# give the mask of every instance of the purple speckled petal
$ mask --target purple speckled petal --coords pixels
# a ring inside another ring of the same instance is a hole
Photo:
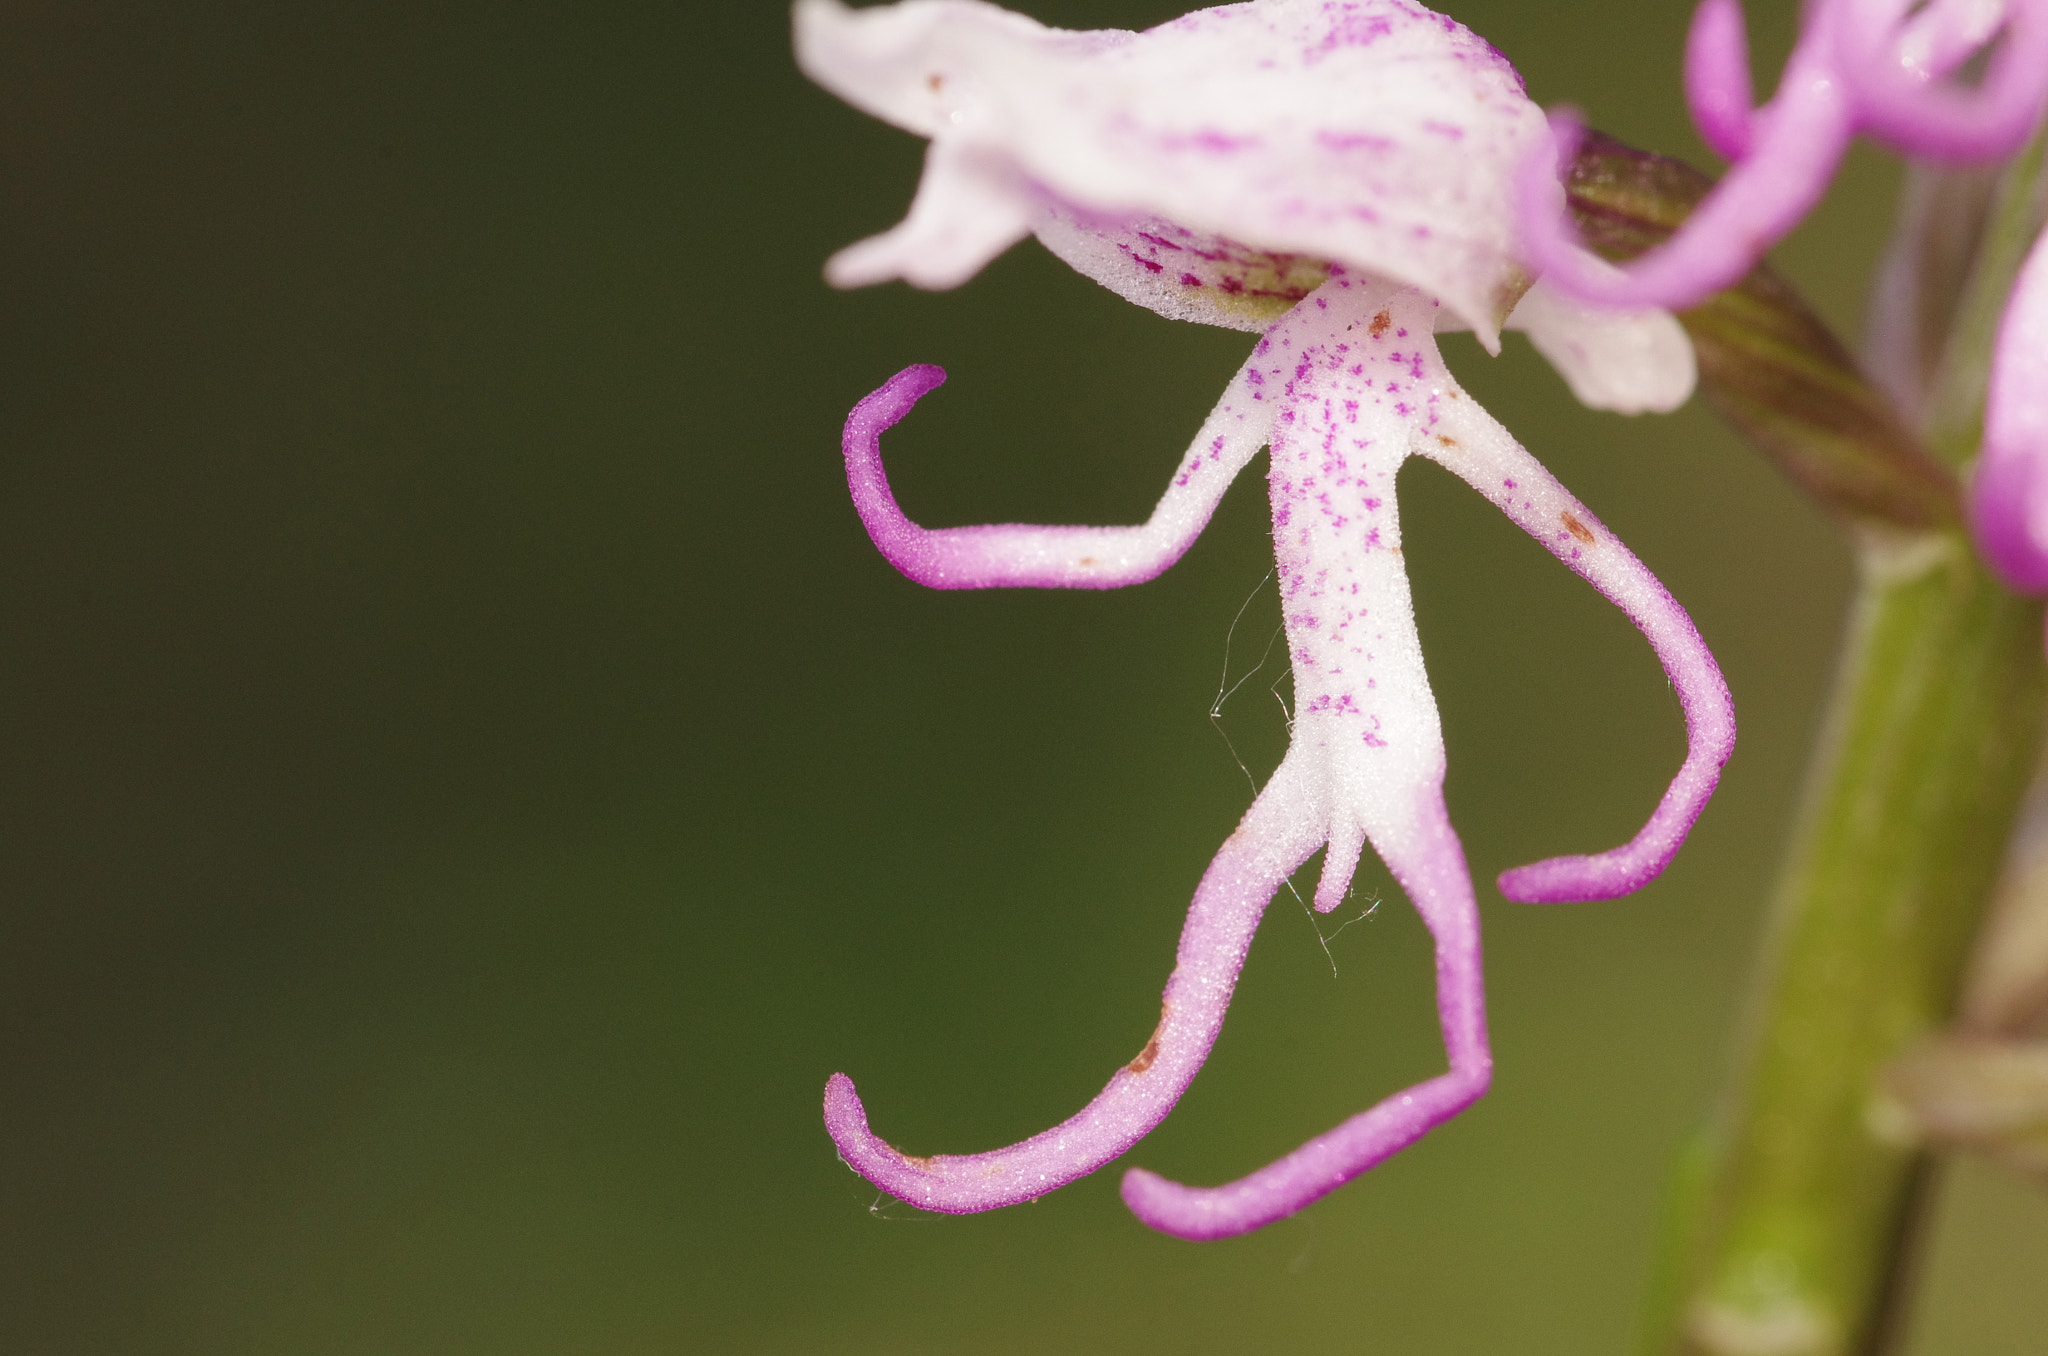
[[[1502,313],[1522,283],[1509,183],[1513,166],[1543,137],[1543,122],[1512,66],[1478,36],[1411,0],[1260,0],[1197,11],[1145,32],[1061,32],[971,0],[922,0],[850,11],[833,0],[800,0],[794,15],[799,65],[817,82],[866,110],[955,150],[971,171],[972,189],[943,199],[963,206],[957,236],[986,244],[1022,219],[1038,227],[1054,214],[1116,231],[1155,218],[1256,251],[1344,262],[1433,292],[1493,349]],[[875,247],[832,276],[850,285],[892,275],[935,277],[915,250]],[[921,238],[947,235],[935,218],[899,228]]]
[[[1436,786],[1419,790],[1410,822],[1373,838],[1377,850],[1430,929],[1435,941],[1440,1020],[1451,1070],[1392,1095],[1271,1164],[1230,1184],[1213,1188],[1188,1187],[1139,1168],[1125,1173],[1122,1197],[1140,1220],[1160,1231],[1197,1242],[1238,1235],[1292,1214],[1351,1180],[1460,1112],[1488,1089],[1493,1071],[1486,1030],[1478,914],[1463,853]]]
[[[2048,232],[2035,243],[2012,291],[1997,337],[1987,393],[1982,454],[1970,486],[1969,507],[1977,543],[1988,564],[2011,588],[2030,593],[2048,592]]]
[[[1865,131],[1908,153],[1952,162],[1992,158],[2016,152],[2048,106],[2048,0],[1937,0],[1914,12],[1912,0],[1814,0],[1772,100],[1750,113],[1741,12],[1734,0],[1702,0],[1688,47],[1686,88],[1704,137],[1738,162],[1670,239],[1633,262],[1619,278],[1591,267],[1575,252],[1576,236],[1556,205],[1556,170],[1575,147],[1579,128],[1570,114],[1552,116],[1555,149],[1526,157],[1517,174],[1518,209],[1527,257],[1547,279],[1583,300],[1611,306],[1689,306],[1739,279],[1818,202],[1855,133]],[[1991,42],[1983,81],[1972,85],[1954,77]]]
[[[903,371],[858,404],[848,417],[842,441],[854,504],[878,549],[906,576],[929,587],[947,589],[1018,587],[1109,589],[1143,582],[1161,574],[1182,556],[1207,523],[1235,475],[1265,442],[1272,416],[1270,405],[1258,400],[1241,370],[1200,430],[1147,523],[1133,527],[1051,526],[1000,524],[932,530],[910,521],[895,502],[882,465],[879,436],[946,378],[942,368],[918,364]]]
[[[1067,210],[1053,209],[1033,228],[1040,242],[1071,267],[1124,298],[1170,318],[1262,333],[1328,279],[1329,263],[1308,256],[1254,249],[1218,235],[1203,235],[1157,217],[1110,223],[1083,220]]]
[[[1442,437],[1420,450],[1464,479],[1621,609],[1647,637],[1678,694],[1687,727],[1689,753],[1645,827],[1627,845],[1601,854],[1553,858],[1504,872],[1498,881],[1503,894],[1520,902],[1545,903],[1610,898],[1641,888],[1666,868],[1716,787],[1721,769],[1731,754],[1736,733],[1732,697],[1714,659],[1688,615],[1641,562],[1476,402],[1467,399],[1445,410]]]
[[[852,1080],[835,1073],[825,1088],[826,1127],[846,1162],[876,1186],[918,1207],[944,1213],[972,1213],[1027,1201],[1096,1170],[1131,1147],[1165,1117],[1193,1078],[1215,1042],[1258,920],[1283,881],[1322,843],[1305,778],[1283,765],[1215,857],[1195,894],[1163,1000],[1161,1020],[1151,1040],[1082,1111],[1054,1128],[1004,1149],[966,1156],[911,1157],[895,1149],[871,1132]]]
[[[1684,81],[1688,104],[1695,124],[1709,148],[1731,162],[1746,157],[1752,144],[1754,103],[1744,20],[1739,0],[1703,0],[1694,13],[1685,48]]]

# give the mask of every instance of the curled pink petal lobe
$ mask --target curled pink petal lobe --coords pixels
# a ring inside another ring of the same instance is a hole
[[[1753,95],[1745,25],[1740,0],[1703,0],[1694,13],[1685,48],[1684,81],[1688,104],[1695,123],[1707,145],[1726,160],[1740,160],[1749,153],[1752,140]]]
[[[1276,775],[1214,859],[1196,892],[1163,999],[1161,1020],[1152,1037],[1083,1110],[1053,1128],[1004,1149],[969,1155],[908,1156],[872,1133],[851,1079],[835,1073],[825,1092],[825,1123],[844,1160],[874,1185],[917,1207],[944,1213],[973,1213],[1027,1201],[1096,1170],[1131,1147],[1162,1120],[1188,1086],[1215,1042],[1258,921],[1283,880],[1319,846],[1303,778],[1284,770]]]
[[[1816,63],[1796,53],[1771,104],[1757,115],[1749,154],[1668,240],[1621,269],[1602,268],[1583,248],[1558,207],[1556,185],[1541,182],[1543,156],[1526,160],[1517,181],[1525,247],[1531,262],[1546,279],[1580,299],[1608,306],[1686,307],[1743,278],[1772,242],[1784,236],[1818,200],[1851,140],[1852,123],[1841,85]],[[1576,140],[1576,128],[1553,117],[1553,133],[1562,144],[1568,133]]]

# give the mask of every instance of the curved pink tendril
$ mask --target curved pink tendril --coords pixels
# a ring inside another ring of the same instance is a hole
[[[1408,832],[1375,840],[1389,869],[1429,926],[1435,941],[1439,1014],[1450,1070],[1390,1096],[1266,1166],[1234,1182],[1214,1188],[1190,1187],[1137,1167],[1126,1172],[1121,1185],[1122,1198],[1137,1217],[1155,1230],[1199,1242],[1243,1234],[1300,1210],[1404,1148],[1473,1103],[1491,1085],[1492,1061],[1486,1029],[1478,916],[1462,848],[1449,821],[1439,790],[1420,797]]]
[[[1703,0],[1694,13],[1684,53],[1684,85],[1690,111],[1703,138],[1716,154],[1730,161],[1744,159],[1752,145],[1754,103],[1745,27],[1739,0]]]
[[[906,576],[925,586],[942,589],[1005,587],[1113,588],[1144,582],[1164,572],[1182,556],[1207,523],[1233,477],[1263,443],[1269,419],[1245,393],[1243,375],[1233,382],[1199,433],[1150,519],[1143,526],[1119,527],[994,524],[929,530],[908,519],[894,499],[882,462],[879,437],[946,378],[941,367],[922,363],[906,368],[854,407],[845,425],[843,445],[850,490],[859,515],[880,552]]]
[[[827,1129],[846,1162],[875,1185],[914,1205],[941,1213],[972,1213],[1027,1201],[1094,1171],[1127,1150],[1162,1120],[1192,1081],[1215,1042],[1257,924],[1280,884],[1323,843],[1302,777],[1284,762],[1211,863],[1195,893],[1163,999],[1161,1020],[1150,1041],[1079,1114],[1046,1131],[1006,1148],[973,1155],[908,1157],[871,1132],[851,1078],[835,1073],[827,1084],[824,1106]]]
[[[1597,267],[1558,208],[1555,176],[1576,149],[1579,126],[1570,114],[1552,115],[1553,148],[1527,156],[1517,173],[1518,212],[1528,258],[1537,271],[1574,296],[1602,305],[1685,307],[1737,281],[1816,204],[1855,134],[1862,130],[1910,154],[1959,162],[2013,154],[2038,122],[2048,98],[2048,0],[2009,0],[1992,24],[1979,0],[1938,0],[1908,17],[1911,0],[1816,0],[1770,103],[1752,111],[1741,13],[1737,0],[1702,0],[1687,43],[1686,86],[1695,118],[1709,143],[1737,163],[1670,239],[1617,272]],[[1995,41],[1982,83],[1969,87],[1949,78]]]
[[[1670,864],[1711,797],[1736,741],[1736,723],[1731,692],[1694,622],[1649,569],[1534,456],[1476,402],[1463,399],[1443,414],[1443,430],[1457,435],[1450,443],[1430,442],[1423,453],[1461,477],[1629,617],[1647,639],[1678,696],[1687,731],[1687,756],[1643,828],[1626,844],[1599,854],[1559,856],[1502,872],[1497,884],[1505,897],[1523,903],[1559,903],[1614,898],[1644,887]]]

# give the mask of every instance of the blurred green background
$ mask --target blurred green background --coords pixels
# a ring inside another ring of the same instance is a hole
[[[30,1353],[1254,1352],[1621,1353],[1632,1331],[1671,1154],[1712,1103],[1840,619],[1849,565],[1830,528],[1700,410],[1634,421],[1586,413],[1518,339],[1498,361],[1457,340],[1450,357],[1473,388],[1685,601],[1729,671],[1744,731],[1722,792],[1667,878],[1632,900],[1541,911],[1503,904],[1485,882],[1506,865],[1620,842],[1648,812],[1682,749],[1676,702],[1624,618],[1436,467],[1404,472],[1409,560],[1453,760],[1448,794],[1483,889],[1499,1082],[1472,1113],[1305,1214],[1243,1241],[1194,1246],[1150,1234],[1123,1211],[1109,1170],[1031,1206],[960,1220],[890,1208],[838,1163],[817,1116],[826,1074],[854,1073],[883,1134],[917,1152],[990,1148],[1065,1117],[1146,1039],[1191,887],[1250,798],[1245,774],[1209,719],[1233,620],[1268,568],[1261,475],[1249,472],[1188,560],[1154,585],[1115,594],[932,594],[877,557],[847,503],[836,438],[847,407],[903,364],[938,361],[954,378],[890,439],[891,474],[924,521],[1136,521],[1249,343],[1126,306],[1027,243],[955,294],[825,289],[821,260],[907,207],[920,147],[808,86],[792,68],[781,3],[102,4],[25,0],[0,15],[0,1351]],[[1327,944],[1286,895],[1272,909],[1217,1053],[1181,1107],[1131,1160],[1200,1182],[1231,1178],[1438,1065],[1425,936],[1376,862],[1359,887],[1386,904]],[[1470,0],[1455,12],[1518,62],[1540,102],[1572,101],[1624,138],[1702,159],[1677,94],[1685,6],[1658,0]],[[1985,1168],[1951,1175],[1915,1349],[1924,1355],[2040,1351],[2048,1203]],[[1897,172],[1866,154],[1780,259],[1851,334]],[[1223,730],[1262,777],[1285,735],[1263,678],[1224,707]],[[1041,0],[1031,12],[1060,25],[1142,27],[1173,16],[1172,0]],[[1236,676],[1276,624],[1268,589],[1237,624]],[[1761,68],[1775,70],[1791,15],[1753,8]]]

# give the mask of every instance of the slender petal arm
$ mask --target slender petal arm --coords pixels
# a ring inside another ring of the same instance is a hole
[[[1616,897],[1639,888],[1658,876],[1673,857],[1711,795],[1733,747],[1735,728],[1731,695],[1715,661],[1689,617],[1647,568],[1475,401],[1464,397],[1441,404],[1439,424],[1417,449],[1465,480],[1623,611],[1647,637],[1678,694],[1687,726],[1689,753],[1646,826],[1627,845],[1598,855],[1557,857],[1504,872],[1498,883],[1506,897],[1533,904]]]
[[[825,1124],[843,1159],[871,1183],[911,1204],[941,1213],[973,1213],[1027,1201],[1094,1171],[1127,1150],[1162,1120],[1191,1082],[1214,1044],[1259,919],[1280,884],[1324,842],[1304,777],[1283,765],[1218,852],[1196,891],[1164,994],[1161,1020],[1152,1038],[1088,1106],[1067,1121],[1008,1148],[967,1156],[911,1157],[873,1134],[851,1079],[836,1073],[827,1083],[824,1104]]]
[[[1224,1187],[1192,1188],[1138,1168],[1125,1173],[1122,1196],[1136,1215],[1153,1229],[1200,1242],[1245,1233],[1298,1211],[1402,1149],[1474,1102],[1490,1085],[1492,1065],[1486,1030],[1478,916],[1463,852],[1443,806],[1439,785],[1418,789],[1414,819],[1397,832],[1375,834],[1374,845],[1431,930],[1435,941],[1440,1020],[1450,1064],[1449,1071],[1388,1097],[1271,1164]]]
[[[1182,556],[1207,523],[1233,478],[1264,444],[1273,420],[1271,403],[1241,369],[1197,435],[1147,523],[1129,527],[993,525],[928,530],[909,520],[895,501],[882,466],[879,437],[946,378],[942,368],[921,364],[906,369],[859,403],[847,418],[843,444],[853,501],[877,548],[908,577],[930,587],[945,589],[1020,587],[1108,589],[1144,582],[1164,572]]]

